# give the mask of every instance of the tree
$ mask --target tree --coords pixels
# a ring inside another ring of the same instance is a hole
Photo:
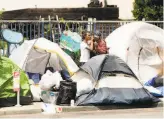
[[[135,0],[134,4],[133,2],[134,10],[132,12],[134,17],[138,20],[142,20],[144,17],[146,21],[147,20],[159,20],[157,21],[163,20],[163,0]]]
[[[2,15],[5,10],[3,7],[1,11],[0,9],[0,21],[2,19]]]

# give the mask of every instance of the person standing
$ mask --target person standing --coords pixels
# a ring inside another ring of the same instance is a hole
[[[86,63],[90,58],[90,53],[93,49],[93,35],[92,38],[90,32],[85,31],[85,32],[82,33],[82,38],[83,40],[80,45],[80,55],[81,53],[80,60],[80,65],[82,65]]]
[[[107,48],[105,40],[104,41],[101,37],[101,33],[98,31],[96,31],[94,35],[94,39],[96,42],[95,46],[95,50],[97,55],[103,54],[107,54],[108,52],[108,48]]]

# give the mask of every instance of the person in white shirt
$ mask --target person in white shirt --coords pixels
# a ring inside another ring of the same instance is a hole
[[[82,37],[83,40],[80,45],[80,54],[81,52],[80,61],[80,65],[82,65],[87,62],[90,58],[90,51],[94,50],[93,49],[93,35],[92,38],[89,32],[83,32]]]

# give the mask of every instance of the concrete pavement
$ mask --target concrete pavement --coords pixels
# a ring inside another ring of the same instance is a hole
[[[31,105],[21,106],[23,107],[18,107],[12,106],[14,107],[8,107],[0,108],[0,116],[2,115],[6,115],[21,114],[32,114],[41,113],[42,111],[42,102],[36,102]],[[129,109],[140,108],[144,108],[141,106],[136,106],[138,107],[130,106],[125,106],[115,105],[111,105],[109,106],[73,106],[75,107],[67,106],[61,106],[63,111],[61,112],[73,112],[88,111],[93,111],[106,110],[121,109]],[[163,102],[159,102],[159,103],[154,105],[148,108],[160,107],[163,107]]]
[[[0,116],[2,118],[34,118],[71,118],[90,118],[137,118],[135,119],[144,118],[159,118],[163,119],[163,109],[162,107],[158,107],[156,108],[145,108],[129,109],[122,109],[106,110],[89,111],[75,112],[69,112],[53,114],[49,115],[40,113],[36,114],[27,114],[11,115],[6,115]]]

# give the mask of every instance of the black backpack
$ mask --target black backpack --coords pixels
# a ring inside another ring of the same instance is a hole
[[[72,100],[75,100],[77,90],[76,83],[77,82],[67,81],[60,81],[59,94],[59,96],[58,96],[56,104],[58,105],[65,104],[70,104],[71,99]]]

